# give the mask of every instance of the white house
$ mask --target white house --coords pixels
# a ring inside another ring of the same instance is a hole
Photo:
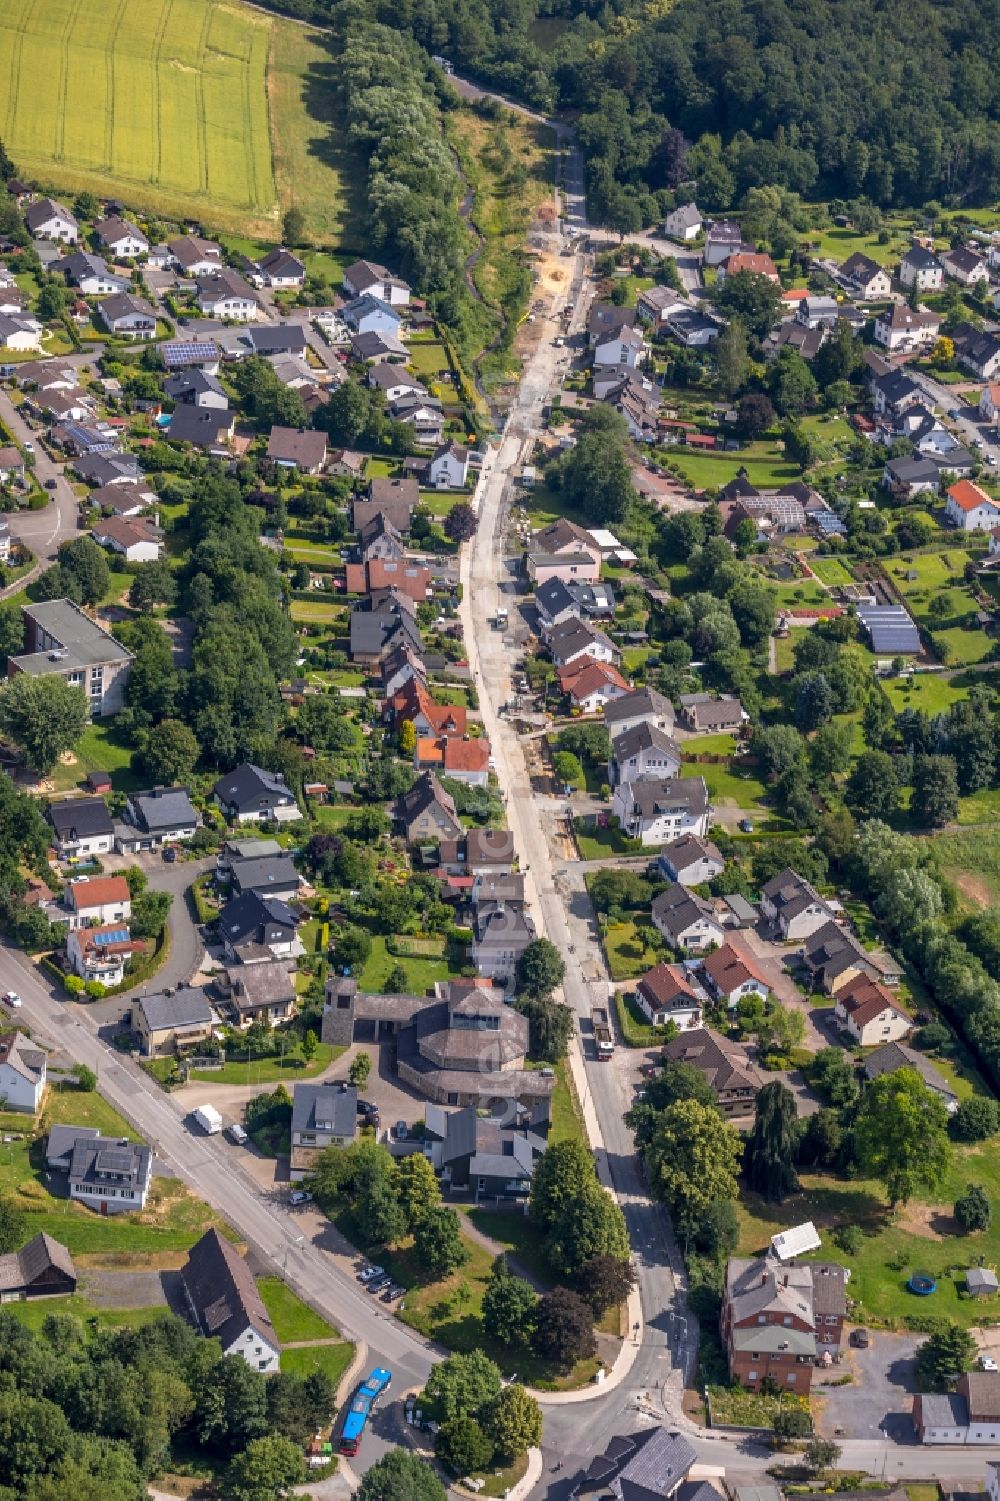
[[[41,325],[32,316],[0,314],[0,345],[5,349],[21,353],[41,351]]]
[[[205,1337],[218,1338],[224,1356],[240,1355],[253,1370],[269,1373],[279,1370],[281,1346],[251,1270],[235,1248],[213,1226],[191,1249],[181,1273],[181,1280],[197,1325]]]
[[[609,783],[612,787],[621,781],[637,781],[647,778],[672,778],[679,773],[682,757],[680,748],[671,736],[653,724],[643,722],[617,735],[613,740],[609,762]],[[687,884],[698,884],[696,880]]]
[[[668,880],[677,881],[686,886],[695,886],[707,883],[722,873],[725,867],[725,861],[720,851],[712,841],[691,835],[683,835],[666,846],[661,854],[659,864],[660,870]]]
[[[593,362],[595,366],[624,366],[635,370],[645,349],[645,342],[640,331],[634,327],[622,329],[596,343],[593,352]]]
[[[46,1056],[23,1032],[14,1031],[0,1035],[0,1094],[3,1098],[3,1108],[36,1114],[40,1106],[46,1083]]]
[[[903,303],[896,302],[882,312],[875,321],[873,340],[891,353],[902,353],[931,347],[937,339],[941,322],[940,316],[923,307],[914,309]]]
[[[751,955],[735,947],[731,941],[725,943],[704,959],[701,968],[701,974],[708,990],[732,1009],[744,997],[754,994],[766,999],[770,989],[769,983]]]
[[[1000,425],[1000,383],[987,383],[981,393],[979,403],[979,414],[985,421]]]
[[[646,846],[662,845],[686,833],[704,836],[708,829],[710,809],[706,785],[702,777],[662,779],[620,783],[612,794],[612,810],[618,817],[623,832]]]
[[[44,198],[29,205],[25,213],[25,223],[33,238],[75,244],[79,238],[79,226],[73,214],[59,203],[49,198]]]
[[[909,251],[903,256],[900,268],[900,280],[903,286],[909,288],[915,286],[921,291],[942,289],[944,281],[944,268],[933,252],[918,245],[913,245]]]
[[[964,478],[948,488],[945,510],[946,519],[954,526],[966,532],[981,531],[990,531],[1000,523],[1000,503],[992,499],[978,485]]]
[[[467,484],[469,464],[469,453],[467,448],[457,443],[452,442],[439,447],[430,460],[429,473],[431,484],[437,488],[446,490],[463,488]]]
[[[231,269],[223,266],[209,275],[199,277],[197,283],[197,300],[200,311],[207,316],[243,323],[255,321],[261,314],[260,305],[252,289],[242,276]]]
[[[393,306],[405,306],[409,303],[411,292],[409,285],[380,264],[367,261],[359,261],[346,268],[343,277],[343,286],[349,297],[357,297],[367,293]]]
[[[576,617],[569,617],[549,633],[547,644],[553,661],[557,668],[565,668],[585,657],[619,666],[622,654],[606,634],[595,626]]]
[[[648,972],[637,984],[636,1003],[652,1025],[661,1026],[673,1021],[681,1030],[701,1025],[703,1004],[709,999],[684,965],[673,963],[661,963]]]
[[[122,556],[129,563],[155,561],[159,559],[163,545],[158,533],[142,520],[130,520],[118,517],[111,517],[97,523],[92,532],[94,540],[101,546]]]
[[[127,923],[131,916],[131,899],[128,884],[123,876],[102,876],[89,878],[82,877],[67,884],[64,897],[70,929],[81,928],[91,924]]]
[[[72,1145],[68,1168],[70,1197],[86,1204],[103,1215],[141,1210],[145,1205],[152,1174],[152,1151],[146,1143],[84,1134],[82,1130]]]
[[[785,868],[761,888],[761,911],[768,921],[778,929],[783,940],[790,942],[807,938],[833,919],[833,912],[808,881],[789,868]]]
[[[66,942],[67,959],[74,973],[85,981],[95,981],[107,987],[113,987],[124,983],[127,960],[134,954],[143,951],[143,944],[130,938],[127,926],[121,923],[107,923],[92,927],[73,928],[67,935]]]
[[[965,247],[959,247],[944,253],[941,257],[941,263],[946,276],[966,286],[972,286],[979,282],[989,280],[989,272],[985,259],[977,253]]]
[[[720,944],[725,936],[722,924],[716,917],[712,903],[679,883],[673,883],[652,902],[651,913],[653,925],[674,949],[700,953],[713,944]]]
[[[134,223],[118,216],[110,216],[95,224],[95,232],[101,244],[119,259],[129,260],[148,254],[150,243]]]
[[[888,991],[878,982],[864,975],[858,975],[836,994],[835,1015],[837,1020],[858,1046],[875,1047],[889,1042],[902,1040],[911,1030],[912,1024],[907,1014]]]
[[[663,228],[666,236],[686,243],[697,239],[703,228],[703,218],[695,203],[690,202],[674,210],[665,216]]]
[[[114,842],[114,824],[103,798],[98,797],[72,798],[51,805],[48,810],[48,817],[54,831],[56,845],[61,859],[73,856],[83,858],[111,853]]]

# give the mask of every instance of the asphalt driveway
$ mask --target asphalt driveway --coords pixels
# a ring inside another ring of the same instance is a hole
[[[812,1397],[821,1399],[813,1405],[818,1411],[817,1428],[826,1437],[879,1438],[883,1432],[897,1442],[914,1443],[911,1414],[914,1384],[914,1356],[926,1336],[871,1331],[869,1349],[845,1347],[841,1364],[826,1372],[817,1372],[812,1385]],[[826,1379],[834,1380],[847,1373],[853,1374],[851,1385],[825,1386],[819,1383]]]

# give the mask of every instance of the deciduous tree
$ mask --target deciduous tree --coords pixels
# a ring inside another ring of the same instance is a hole
[[[947,1136],[947,1113],[942,1099],[930,1090],[915,1069],[905,1068],[874,1078],[863,1091],[854,1127],[855,1148],[862,1171],[883,1183],[892,1209],[906,1202],[919,1187],[931,1191],[940,1185],[952,1156]]]
[[[53,769],[61,754],[73,748],[84,732],[88,719],[88,706],[83,690],[57,675],[35,676],[19,674],[0,687],[0,730],[22,750],[30,767],[43,776]]]
[[[567,1287],[558,1287],[541,1297],[535,1311],[535,1325],[532,1341],[533,1350],[543,1359],[552,1362],[561,1370],[568,1370],[578,1361],[589,1357],[596,1351],[596,1345],[591,1308],[579,1295]]]

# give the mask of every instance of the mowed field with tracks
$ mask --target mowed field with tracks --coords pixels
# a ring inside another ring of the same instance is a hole
[[[4,0],[0,7],[0,135],[21,172],[68,195],[84,190],[117,195],[130,205],[170,218],[194,217],[217,229],[277,235],[281,210],[302,193],[302,180],[325,202],[322,229],[329,233],[345,193],[336,165],[330,159],[311,161],[308,175],[301,169],[324,125],[313,118],[315,89],[306,75],[316,64],[308,57],[301,84],[282,67],[293,24],[226,0]],[[320,39],[296,27],[296,51],[321,48]],[[269,69],[277,56],[285,87],[269,89]],[[299,167],[298,193],[290,170]]]

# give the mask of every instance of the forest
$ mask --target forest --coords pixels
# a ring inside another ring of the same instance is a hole
[[[459,71],[490,83],[541,109],[579,111],[579,135],[585,151],[591,216],[628,232],[672,206],[674,190],[696,181],[700,206],[714,213],[735,206],[748,188],[771,183],[811,197],[864,197],[883,207],[982,203],[1000,196],[1000,0],[986,0],[985,12],[969,0],[914,0],[909,6],[841,0],[681,0],[670,9],[636,0],[400,0],[280,0],[273,8],[338,29],[366,20],[404,33],[432,54],[446,54]]]

